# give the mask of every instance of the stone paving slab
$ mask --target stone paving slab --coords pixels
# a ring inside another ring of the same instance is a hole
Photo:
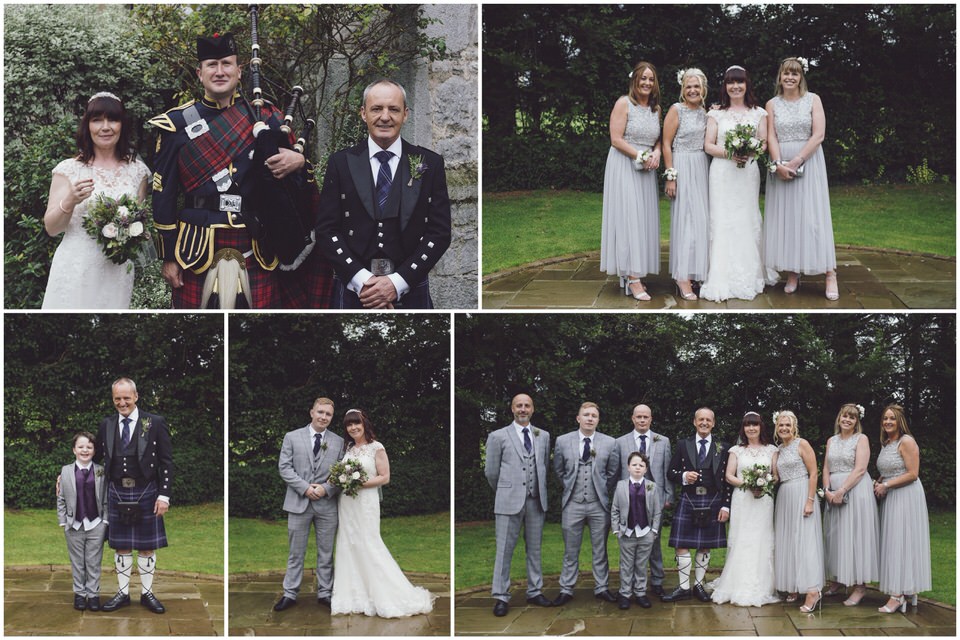
[[[559,258],[485,277],[482,289],[482,306],[486,309],[537,309],[736,310],[901,309],[956,309],[956,261],[952,259],[899,252],[852,248],[837,248],[840,300],[830,301],[824,297],[824,276],[803,277],[797,293],[788,295],[783,292],[783,282],[768,288],[752,301],[734,300],[718,303],[703,300],[686,301],[679,296],[669,275],[668,246],[663,245],[660,274],[643,278],[652,301],[642,302],[624,295],[617,278],[600,272],[598,251],[567,259]]]
[[[158,571],[154,583],[154,592],[167,609],[165,614],[153,614],[139,604],[140,584],[137,575],[133,576],[130,587],[132,605],[112,612],[80,612],[73,609],[72,579],[69,567],[49,566],[29,568],[7,567],[4,573],[4,635],[107,636],[222,636],[224,632],[224,587],[221,577],[189,575]],[[112,596],[116,585],[115,576],[105,571],[102,580],[101,602]]]
[[[283,573],[267,574],[261,573],[254,576],[231,575],[229,583],[229,635],[236,636],[450,636],[452,630],[450,613],[451,603],[449,576],[407,573],[410,582],[426,588],[437,597],[431,614],[394,619],[387,619],[356,614],[331,616],[330,609],[318,604],[316,598],[315,580],[312,571],[306,570],[302,582],[303,588],[294,607],[277,613],[271,609],[282,594]]]

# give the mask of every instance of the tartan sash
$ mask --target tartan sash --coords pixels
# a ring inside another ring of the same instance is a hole
[[[207,121],[209,131],[189,141],[182,147],[178,159],[179,175],[185,191],[189,193],[195,190],[221,170],[226,169],[235,158],[254,145],[252,122],[245,110],[237,103],[221,111],[219,115]]]

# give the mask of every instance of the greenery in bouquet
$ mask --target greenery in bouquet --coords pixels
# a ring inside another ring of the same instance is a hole
[[[340,488],[344,494],[355,497],[362,486],[368,479],[368,475],[364,470],[360,461],[353,459],[345,459],[335,463],[331,468],[329,478],[330,484]]]
[[[114,263],[121,264],[132,260],[144,262],[150,258],[149,254],[153,247],[150,229],[152,225],[151,212],[148,202],[141,203],[127,194],[115,199],[101,194],[83,219],[82,224],[87,233],[96,240],[105,256]]]
[[[755,497],[759,497],[768,496],[773,497],[774,493],[774,477],[769,466],[764,464],[758,464],[752,467],[742,469],[743,484],[739,487],[746,491],[758,491],[759,494],[755,493]]]
[[[736,156],[749,157],[751,162],[758,160],[761,164],[761,168],[765,168],[768,158],[763,146],[763,141],[756,137],[756,130],[754,126],[747,124],[740,124],[725,133],[724,147],[727,159],[732,159]],[[746,167],[746,162],[737,162],[737,167],[742,168]]]

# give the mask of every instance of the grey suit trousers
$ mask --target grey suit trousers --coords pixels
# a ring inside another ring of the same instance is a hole
[[[288,533],[289,553],[287,567],[283,582],[284,596],[293,600],[297,599],[304,569],[304,561],[311,523],[314,528],[317,551],[316,577],[317,581],[317,597],[330,597],[332,593],[334,566],[333,561],[334,545],[338,523],[337,500],[325,498],[311,502],[303,514],[288,513]]]
[[[619,536],[620,552],[620,584],[619,595],[628,598],[632,595],[645,595],[647,586],[647,566],[654,543],[659,537],[650,532],[641,538],[623,536]]]
[[[579,573],[579,558],[585,526],[589,526],[592,552],[592,570],[595,583],[594,592],[599,593],[607,590],[609,585],[609,568],[607,552],[607,536],[610,525],[610,517],[599,501],[580,503],[570,500],[563,509],[561,519],[564,544],[564,555],[560,579],[561,592],[572,595]]]
[[[87,598],[98,596],[100,591],[101,566],[103,551],[103,547],[108,527],[102,522],[92,529],[85,531],[82,526],[77,531],[67,526],[64,531],[70,560],[73,580],[73,590],[75,594]]]
[[[541,565],[541,549],[543,528],[545,517],[539,498],[527,496],[523,510],[516,515],[495,514],[496,556],[493,576],[492,593],[494,598],[507,602],[510,598],[510,568],[514,549],[519,538],[521,525],[524,531],[527,577],[527,599],[542,594],[543,580]]]

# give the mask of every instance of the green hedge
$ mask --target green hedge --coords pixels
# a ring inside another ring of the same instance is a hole
[[[560,139],[533,135],[503,138],[493,143],[485,143],[483,170],[484,191],[503,191],[554,188],[601,192],[603,188],[604,171],[610,144],[609,136],[572,136],[566,139]]]

